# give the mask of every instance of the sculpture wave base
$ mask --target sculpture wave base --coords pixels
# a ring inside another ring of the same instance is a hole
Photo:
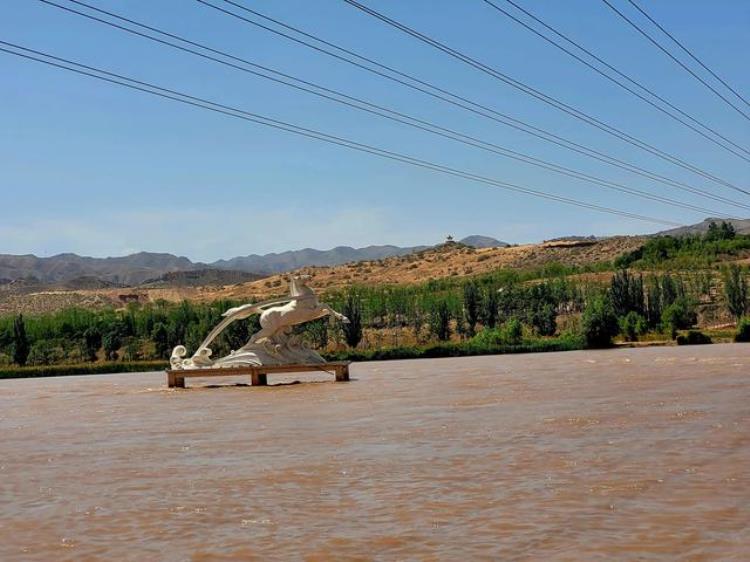
[[[184,346],[178,346],[174,348],[170,361],[173,370],[188,370],[206,368],[225,368],[270,365],[301,364],[322,364],[326,363],[325,359],[316,352],[300,344],[287,341],[279,343],[267,340],[260,342],[250,343],[224,357],[214,360],[210,359],[211,351],[208,347],[200,349],[190,358],[185,358],[187,353]]]

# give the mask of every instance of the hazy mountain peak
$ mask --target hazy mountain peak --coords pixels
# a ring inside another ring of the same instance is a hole
[[[503,247],[509,246],[509,244],[507,243],[488,236],[478,235],[471,235],[464,238],[459,241],[462,244],[478,248]]]

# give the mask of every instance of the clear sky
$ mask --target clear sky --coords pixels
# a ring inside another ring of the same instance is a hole
[[[143,250],[170,252],[202,260],[309,247],[344,245],[436,243],[448,235],[486,234],[512,242],[536,241],[555,236],[651,232],[661,227],[520,195],[343,149],[116,87],[0,53],[0,187],[4,194],[0,215],[0,253],[119,255]],[[263,114],[536,189],[683,223],[699,222],[705,214],[635,198],[494,155],[294,91],[103,26],[33,0],[4,0],[0,8],[0,39],[44,51]],[[478,0],[367,0],[371,6],[533,86],[740,186],[750,186],[750,166],[622,91]],[[577,155],[406,89],[242,23],[191,0],[88,0],[90,3],[315,82],[535,156],[642,189],[734,214],[739,210],[687,194]],[[240,0],[257,10],[529,122],[679,180],[747,204],[750,198],[712,183],[599,132],[375,20],[339,0]],[[750,122],[738,115],[630,28],[599,0],[516,1],[745,148],[750,146]],[[641,3],[653,17],[682,40],[717,73],[746,95],[750,95],[750,1],[661,0]],[[626,0],[611,0],[625,12],[636,15]]]

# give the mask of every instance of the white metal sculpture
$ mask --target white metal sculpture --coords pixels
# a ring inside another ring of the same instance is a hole
[[[319,302],[314,292],[304,283],[310,276],[294,276],[289,279],[290,296],[252,304],[247,304],[227,310],[223,315],[224,319],[212,330],[190,358],[185,358],[187,351],[183,345],[175,346],[170,359],[171,366],[173,370],[227,367],[234,367],[268,365],[280,365],[296,363],[325,363],[324,359],[316,352],[306,347],[300,338],[292,334],[292,327],[330,315],[348,324],[348,319],[324,303]],[[248,318],[254,314],[260,314],[261,329],[251,337],[246,345],[224,357],[215,360],[211,359],[211,344],[230,323]]]

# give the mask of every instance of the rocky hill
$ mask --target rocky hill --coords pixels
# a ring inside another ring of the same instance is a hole
[[[613,237],[601,240],[565,240],[508,247],[475,248],[454,242],[443,244],[405,255],[349,263],[332,266],[305,266],[294,271],[311,275],[311,287],[323,292],[356,284],[399,284],[420,283],[430,279],[474,275],[502,268],[523,268],[539,266],[555,262],[571,265],[581,265],[613,260],[617,256],[640,247],[645,237]],[[0,286],[0,314],[15,313],[40,313],[72,306],[92,307],[111,306],[120,307],[133,302],[151,302],[161,299],[172,301],[189,300],[208,301],[224,298],[251,300],[286,293],[286,274],[276,274],[265,278],[241,282],[236,279],[224,279],[225,283],[157,282],[128,287],[66,289],[58,287],[50,288],[27,282],[18,282]],[[170,273],[170,277],[187,277]]]
[[[383,259],[387,257],[404,255],[427,248],[426,246],[404,247],[385,245],[383,246],[370,246],[362,248],[354,248],[346,246],[341,246],[328,250],[318,250],[310,248],[299,250],[261,255],[253,254],[247,256],[237,257],[227,260],[219,260],[209,265],[216,268],[253,272],[279,273],[307,266],[328,266],[365,260]]]
[[[84,284],[91,285],[95,283],[133,286],[160,280],[163,286],[172,281],[183,285],[187,278],[183,276],[168,276],[173,273],[201,271],[198,277],[211,277],[218,282],[222,275],[214,270],[227,270],[251,273],[256,277],[268,274],[285,272],[308,266],[331,266],[366,260],[377,260],[395,256],[401,256],[424,250],[430,246],[401,247],[390,245],[356,248],[341,246],[328,250],[306,249],[261,255],[253,254],[205,264],[172,254],[143,252],[121,257],[95,258],[66,253],[48,257],[0,254],[0,284],[25,279],[53,286],[63,285],[72,288],[85,288]],[[476,247],[494,247],[508,245],[490,237],[475,235],[460,240],[463,244]],[[236,277],[241,282],[249,278]],[[228,283],[231,276],[223,275]]]
[[[730,219],[706,218],[703,222],[692,225],[684,226],[660,232],[659,235],[683,236],[689,234],[701,234],[707,232],[711,223],[714,222],[718,224],[725,222],[732,224],[738,234],[750,234],[750,219]]]
[[[125,285],[139,284],[148,279],[156,278],[170,272],[191,270],[198,267],[187,258],[165,253],[140,252],[129,256],[100,258],[86,257],[71,253],[66,253],[48,257],[39,257],[32,255],[0,255],[0,278],[8,280],[33,279],[43,283],[58,284],[69,283],[76,279],[97,279],[104,282]]]

